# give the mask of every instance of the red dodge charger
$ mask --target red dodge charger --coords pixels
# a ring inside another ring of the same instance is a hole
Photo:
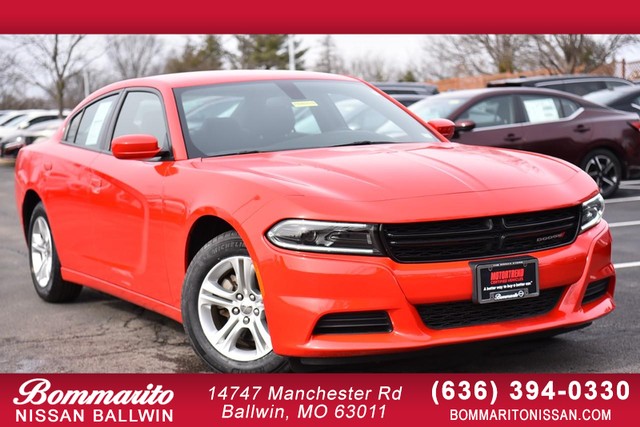
[[[602,215],[605,205],[591,176],[565,161],[531,153],[455,144],[444,139],[453,132],[453,123],[441,119],[425,123],[378,90],[357,79],[321,73],[257,71],[218,71],[157,76],[115,83],[92,94],[78,106],[51,140],[22,149],[16,162],[16,199],[28,245],[31,274],[38,296],[50,302],[70,301],[87,285],[181,321],[197,354],[213,369],[222,372],[270,372],[285,369],[290,358],[330,358],[381,354],[544,331],[555,333],[584,325],[614,310],[615,271],[611,263],[611,235]]]

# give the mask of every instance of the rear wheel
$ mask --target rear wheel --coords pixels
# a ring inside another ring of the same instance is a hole
[[[196,255],[189,266],[185,280],[182,299],[182,313],[184,327],[197,354],[213,369],[220,372],[274,372],[284,370],[288,364],[287,359],[277,355],[273,351],[261,291],[253,263],[243,242],[236,232],[231,231],[218,236],[206,244]]]
[[[29,253],[29,261],[32,279],[37,294],[44,300],[50,302],[67,302],[75,299],[82,290],[81,286],[67,282],[62,279],[60,263],[47,216],[41,201],[35,208],[31,216],[28,235]]]
[[[602,149],[597,149],[588,154],[582,164],[582,169],[594,179],[600,189],[601,194],[605,198],[612,196],[618,190],[622,176],[622,169],[621,164],[617,156],[610,151]]]

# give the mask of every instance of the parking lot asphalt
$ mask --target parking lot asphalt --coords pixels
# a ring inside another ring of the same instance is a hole
[[[85,289],[77,301],[67,304],[48,304],[39,299],[33,289],[28,269],[27,250],[15,206],[14,193],[13,162],[0,159],[0,372],[10,373],[105,372],[139,373],[200,372],[208,371],[191,349],[180,324],[162,316],[97,291]],[[616,293],[617,308],[615,312],[595,322],[590,327],[549,339],[512,342],[504,341],[433,349],[401,360],[322,368],[326,371],[345,372],[566,372],[640,373],[640,181],[629,181],[624,183],[616,198],[607,200],[605,218],[610,224],[614,240],[613,258],[618,274]]]

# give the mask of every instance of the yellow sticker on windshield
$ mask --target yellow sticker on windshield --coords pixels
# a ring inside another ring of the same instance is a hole
[[[292,105],[295,107],[299,108],[306,107],[315,107],[319,105],[314,101],[310,100],[305,100],[303,101],[292,101]]]

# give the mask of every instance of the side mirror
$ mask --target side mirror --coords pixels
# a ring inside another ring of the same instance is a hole
[[[455,130],[455,126],[453,122],[447,119],[443,119],[437,118],[439,119],[432,119],[427,123],[434,128],[438,132],[447,139],[450,139],[454,134]]]
[[[455,122],[455,131],[460,132],[469,131],[473,130],[476,126],[476,123],[472,120],[459,120]]]
[[[125,135],[113,139],[111,145],[111,150],[114,156],[119,159],[131,159],[142,160],[151,158],[157,156],[161,150],[155,137],[151,135],[135,134]]]

